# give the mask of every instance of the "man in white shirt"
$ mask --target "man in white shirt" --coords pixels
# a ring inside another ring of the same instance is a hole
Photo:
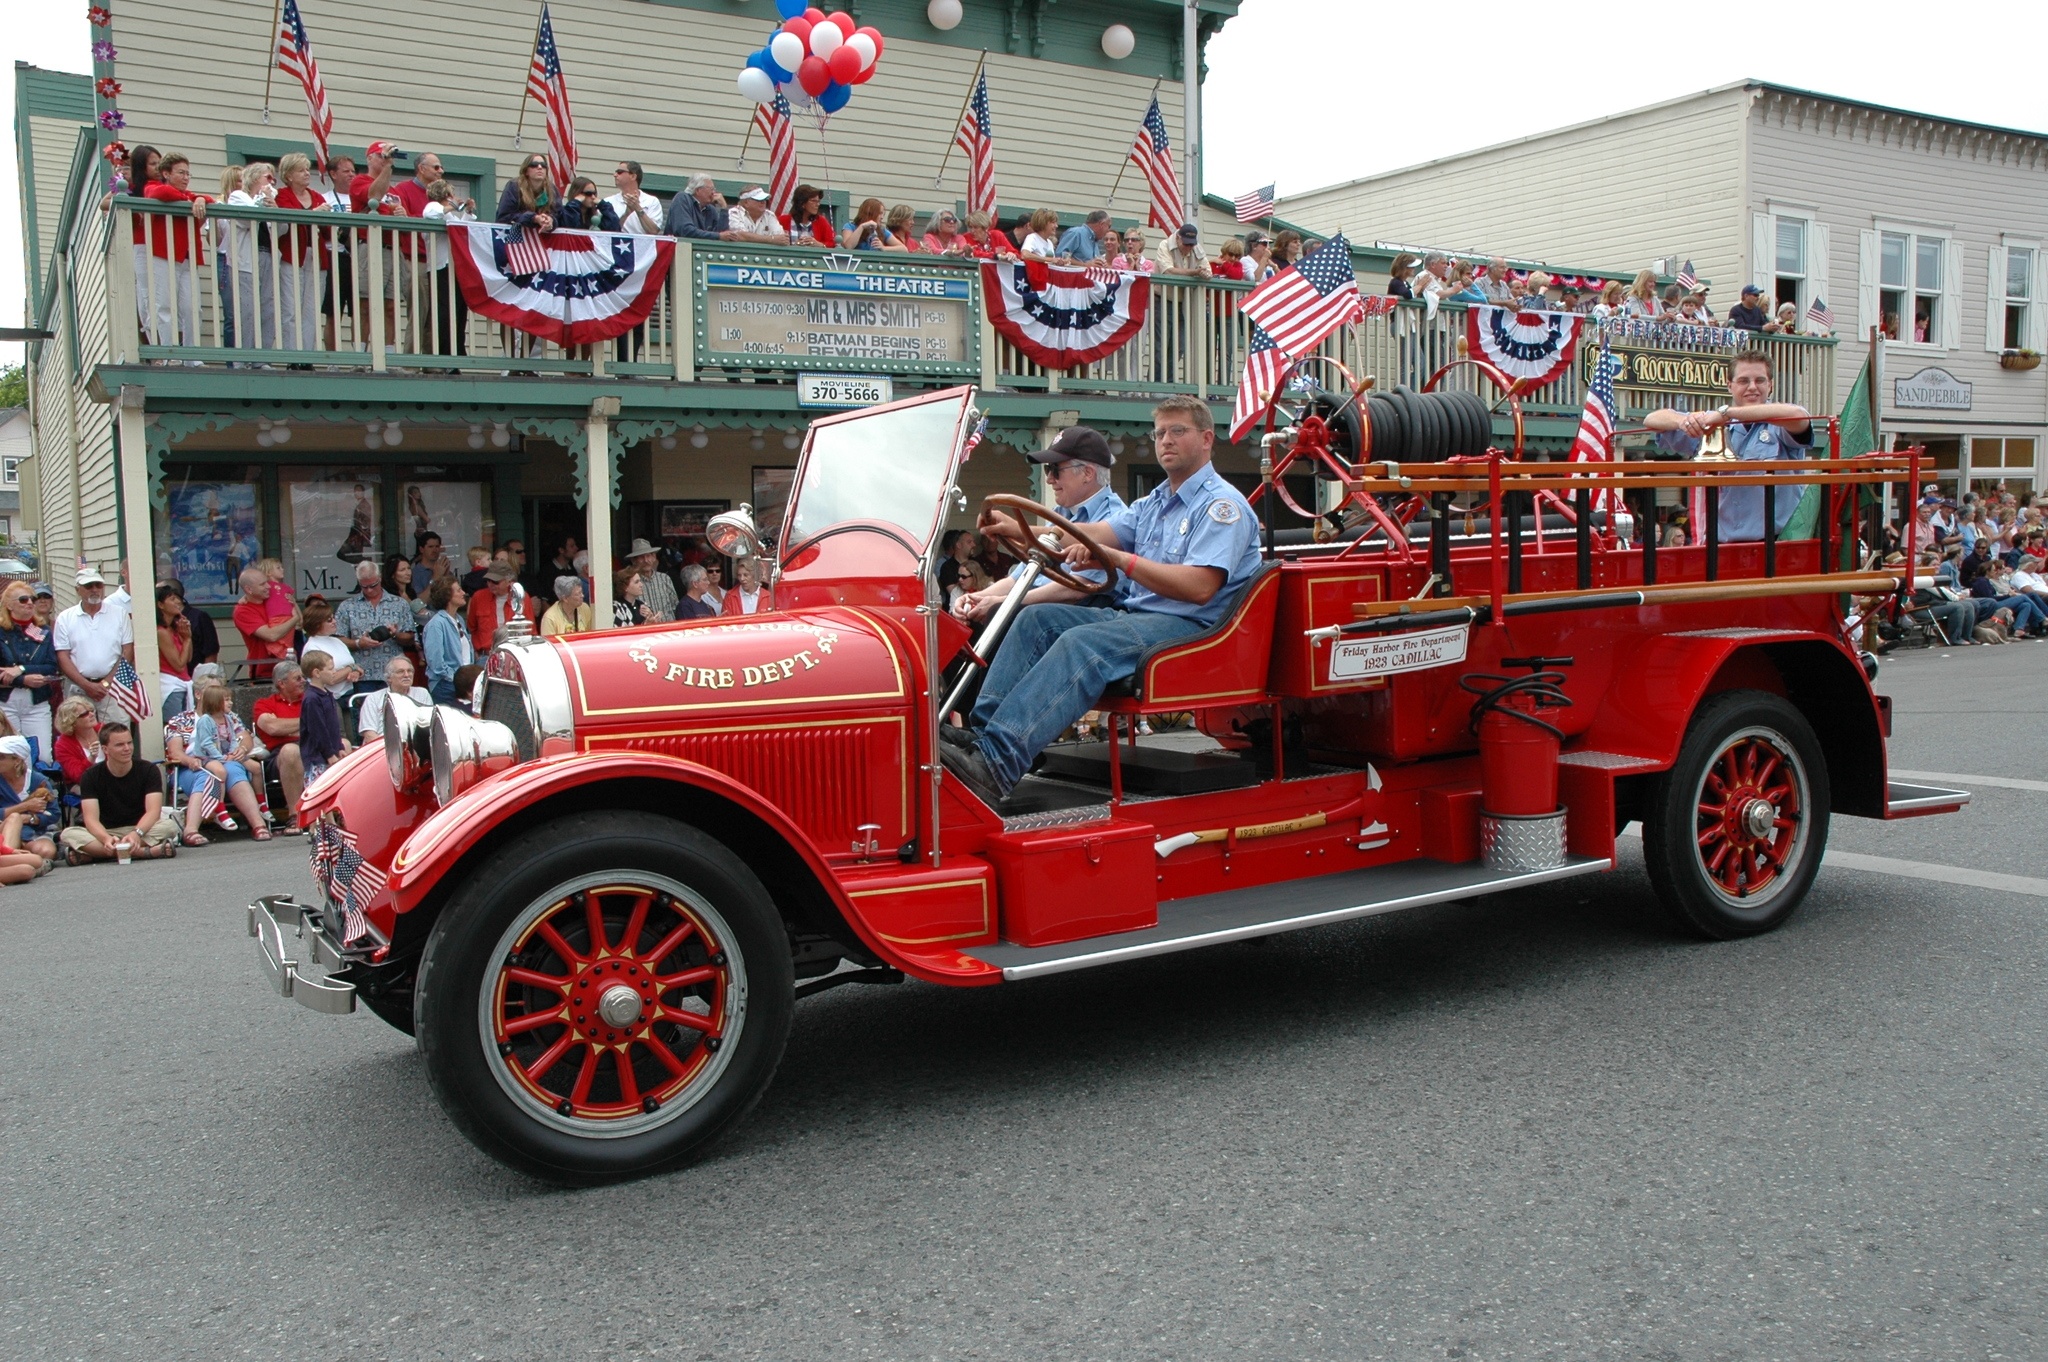
[[[768,192],[762,187],[754,184],[742,192],[737,203],[728,211],[729,223],[732,230],[741,234],[737,239],[772,244],[787,245],[788,236],[776,215],[768,207]]]
[[[124,557],[120,562],[118,571],[119,583],[116,588],[108,592],[105,598],[105,605],[132,617],[133,610],[129,584],[128,562]]]
[[[358,719],[358,734],[365,742],[381,744],[386,699],[391,692],[401,693],[421,707],[432,708],[433,701],[429,691],[414,684],[414,667],[408,658],[400,656],[388,663],[385,671],[386,689],[373,692],[361,702]]]
[[[83,696],[93,705],[100,723],[128,723],[128,717],[105,683],[119,661],[133,662],[133,636],[130,615],[108,605],[104,578],[90,566],[77,571],[78,604],[61,612],[54,621],[53,638],[55,654],[67,696]]]
[[[605,200],[613,209],[621,225],[621,230],[629,234],[661,235],[664,219],[663,208],[657,197],[641,190],[642,166],[638,161],[620,160],[614,174],[616,192]]]

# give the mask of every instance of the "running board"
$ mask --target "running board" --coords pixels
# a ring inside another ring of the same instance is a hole
[[[1968,791],[1936,786],[1916,784],[1894,780],[1888,781],[1885,819],[1890,820],[1958,811],[1970,802],[1972,796]]]
[[[1515,873],[1490,871],[1479,863],[1449,864],[1420,860],[1171,901],[1160,906],[1157,926],[1040,948],[1003,943],[966,949],[963,954],[1002,969],[1006,980],[1022,980],[1452,901],[1611,869],[1612,859],[1573,857],[1560,867],[1546,871]]]

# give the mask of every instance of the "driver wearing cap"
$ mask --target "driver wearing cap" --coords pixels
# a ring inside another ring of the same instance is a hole
[[[1032,462],[1045,465],[1047,483],[1059,512],[1075,524],[1099,523],[1126,506],[1109,485],[1109,471],[1115,461],[1105,438],[1093,428],[1078,425],[1066,428],[1047,449],[1025,455]],[[1086,600],[1081,594],[1050,580],[1026,563],[1018,563],[1005,578],[980,591],[963,593],[953,602],[953,612],[964,621],[984,620],[1030,574],[1026,604]],[[1074,574],[1088,580],[1102,580],[1103,573],[1085,570]]]
[[[1193,397],[1171,397],[1153,411],[1156,457],[1168,480],[1141,499],[1098,522],[1076,526],[1091,544],[1072,544],[1065,556],[1071,569],[1103,560],[1120,574],[1111,610],[1060,601],[1031,605],[1022,610],[990,669],[969,729],[942,728],[941,762],[987,804],[999,804],[1050,741],[1093,706],[1107,684],[1133,674],[1140,659],[1154,647],[1200,633],[1224,617],[1259,566],[1255,521],[1249,502],[1213,469],[1214,423],[1207,404]]]

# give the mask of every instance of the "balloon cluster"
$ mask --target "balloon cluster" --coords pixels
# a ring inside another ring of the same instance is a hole
[[[840,10],[827,14],[801,0],[775,0],[783,21],[763,48],[750,55],[736,82],[740,93],[759,104],[771,103],[779,91],[794,108],[807,108],[814,102],[827,114],[837,113],[850,101],[853,87],[872,78],[885,43],[880,32],[871,26],[858,27],[850,15]]]

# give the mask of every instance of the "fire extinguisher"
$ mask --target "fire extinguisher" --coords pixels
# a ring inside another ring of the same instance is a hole
[[[1478,697],[1471,714],[1471,729],[1478,736],[1481,762],[1482,810],[1491,816],[1522,817],[1550,815],[1558,811],[1557,766],[1563,731],[1540,716],[1542,711],[1573,705],[1561,688],[1565,675],[1553,668],[1572,665],[1573,658],[1501,658],[1503,666],[1529,669],[1519,678],[1474,672],[1459,678],[1459,686]]]

